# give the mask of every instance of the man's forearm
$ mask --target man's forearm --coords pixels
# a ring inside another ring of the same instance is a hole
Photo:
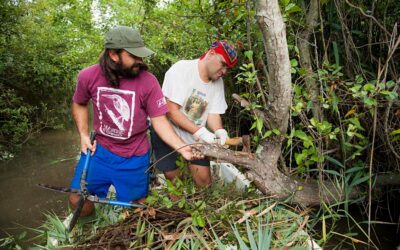
[[[75,103],[72,103],[72,115],[76,125],[78,132],[80,136],[88,136],[89,132],[89,124],[88,126],[89,116],[88,105]]]
[[[172,110],[174,111],[169,111],[167,115],[170,120],[177,126],[190,133],[193,134],[200,128],[190,120],[179,110]]]
[[[209,114],[208,117],[207,122],[207,126],[214,132],[219,129],[222,129],[223,127],[221,116],[218,114]]]

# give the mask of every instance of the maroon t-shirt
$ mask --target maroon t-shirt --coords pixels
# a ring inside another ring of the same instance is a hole
[[[93,120],[93,126],[96,133],[96,139],[98,143],[110,151],[122,157],[128,157],[142,155],[149,150],[149,144],[147,136],[148,122],[146,117],[155,117],[166,114],[168,110],[165,99],[159,84],[155,76],[147,71],[141,71],[138,76],[133,79],[120,79],[120,88],[114,88],[109,85],[102,72],[100,65],[97,64],[86,68],[81,71],[78,76],[77,85],[73,98],[73,102],[81,104],[87,104],[90,99],[92,99],[94,115]]]

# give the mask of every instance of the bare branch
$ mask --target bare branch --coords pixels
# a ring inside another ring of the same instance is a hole
[[[252,113],[258,117],[259,117],[264,121],[264,125],[268,128],[274,128],[274,127],[271,120],[269,119],[263,111],[253,108],[250,107],[250,103],[245,99],[238,95],[239,94],[233,93],[232,96],[240,105],[241,107],[248,108]]]
[[[385,33],[390,36],[391,35],[390,32],[387,31],[385,27],[381,24],[380,23],[375,17],[367,14],[359,7],[354,5],[347,0],[344,1],[350,6],[359,10],[363,16],[364,15],[366,17],[371,18]]]

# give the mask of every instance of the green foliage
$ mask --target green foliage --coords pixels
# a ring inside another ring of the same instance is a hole
[[[343,108],[339,104],[344,101],[337,95],[335,90],[340,82],[343,75],[341,66],[325,64],[323,69],[318,70],[318,78],[322,83],[327,94],[320,100],[324,109],[331,111],[335,115],[327,120],[318,121],[315,117],[310,118],[307,122],[306,126],[299,124],[291,131],[287,146],[291,146],[294,138],[300,139],[304,148],[300,153],[295,153],[295,158],[298,165],[304,165],[307,167],[315,163],[320,163],[324,162],[324,158],[317,149],[320,141],[327,145],[335,145],[339,142],[345,155],[349,155],[342,162],[353,161],[362,156],[363,151],[368,142],[367,138],[364,134],[365,130],[360,121],[360,118],[364,117],[364,113],[357,113],[355,108],[348,111],[342,115]],[[294,85],[294,104],[292,107],[293,116],[296,117],[303,112],[310,112],[310,108],[313,104],[302,85]],[[354,98],[361,97],[364,99],[365,95],[352,92]],[[351,83],[347,83],[339,87],[346,86],[353,85]],[[372,91],[370,84],[366,89]],[[339,122],[333,117],[339,117]],[[355,92],[355,88],[351,87],[349,89],[353,89]]]
[[[34,238],[42,239],[46,249],[54,249],[60,247],[69,247],[76,243],[86,239],[81,238],[84,232],[88,232],[92,235],[96,234],[98,230],[107,226],[118,223],[126,218],[125,209],[117,206],[97,205],[95,207],[95,215],[79,218],[79,219],[72,232],[68,232],[68,224],[71,218],[72,214],[71,212],[63,221],[59,216],[51,212],[45,213],[46,219],[43,225],[38,228],[30,229],[39,234]],[[146,226],[140,226],[139,229]]]
[[[196,194],[197,190],[190,178],[182,179],[176,179],[173,184],[170,180],[166,180],[166,191],[171,195],[180,199],[178,201],[174,202],[167,196],[163,195],[163,191],[155,190],[152,191],[151,195],[148,196],[146,200],[148,204],[153,206],[157,204],[167,208],[172,208],[175,203],[178,207],[191,215],[192,219],[192,223],[194,226],[205,227],[205,219],[204,221],[206,211],[205,208],[206,206],[203,200],[198,200],[195,202],[190,202],[187,198]]]
[[[11,89],[6,89],[0,82],[0,88],[3,90],[0,94],[0,116],[2,119],[0,123],[0,160],[8,159],[13,157],[12,153],[9,151],[14,152],[17,148],[18,143],[24,140],[26,135],[27,131],[30,131],[33,125],[30,119],[32,114],[36,110],[32,107],[24,104],[23,99],[15,94],[15,91]]]
[[[162,189],[153,189],[152,194],[148,196],[147,201],[152,207],[165,207],[173,209],[182,209],[192,217],[180,221],[177,227],[184,229],[180,234],[180,240],[175,243],[173,249],[192,249],[192,247],[207,246],[213,249],[224,249],[236,242],[241,249],[248,247],[252,249],[268,249],[268,246],[280,247],[289,244],[299,246],[308,238],[303,234],[297,235],[298,228],[302,220],[301,216],[272,200],[264,200],[255,190],[250,188],[244,191],[236,191],[235,183],[223,184],[221,180],[215,178],[212,186],[204,190],[194,188],[193,183],[187,172],[187,168],[183,168],[182,180],[178,180],[173,184],[167,181]],[[199,239],[193,241],[184,237],[191,231]],[[211,227],[214,235],[206,235]],[[171,201],[170,196],[175,196],[177,200]],[[255,203],[246,201],[246,198],[256,202]],[[273,223],[281,221],[286,223]],[[213,240],[209,241],[211,236]]]
[[[390,135],[392,138],[392,142],[396,142],[396,141],[400,140],[400,129],[397,129],[393,131],[390,133]]]
[[[394,101],[392,100],[398,99],[398,95],[394,88],[395,84],[394,81],[382,82],[378,82],[378,83],[374,80],[366,82],[362,76],[358,75],[355,80],[355,82],[346,82],[346,85],[351,92],[353,97],[360,100],[367,108],[371,108],[377,105],[380,99],[384,99],[390,101]]]
[[[19,235],[15,237],[15,236],[10,235],[6,237],[2,238],[0,238],[0,248],[3,249],[7,249],[11,250],[11,249],[15,250],[19,250],[24,249],[21,247],[21,243],[24,239],[26,235],[26,232],[24,232]]]
[[[236,225],[231,226],[237,241],[239,245],[242,250],[250,249],[255,250],[260,249],[270,249],[272,238],[273,227],[268,225],[268,220],[264,226],[260,219],[259,220],[257,226],[253,229],[248,219],[246,219],[246,235],[242,235],[238,229]],[[216,238],[220,249],[227,249],[227,246],[223,245],[221,241],[217,238]],[[250,248],[247,248],[249,244]]]
[[[39,234],[38,238],[42,237],[40,238],[46,239],[46,248],[50,248],[51,249],[55,248],[55,242],[57,242],[57,244],[64,245],[69,244],[71,241],[70,235],[69,235],[67,227],[66,227],[58,216],[53,213],[47,213],[49,214],[45,214],[46,218],[46,221],[40,228],[36,229],[32,229],[35,231]]]
[[[149,208],[138,212],[128,209],[114,206],[96,205],[96,212],[94,217],[87,219],[80,218],[72,233],[68,233],[64,222],[53,214],[46,215],[47,220],[44,226],[34,230],[39,233],[41,238],[47,241],[46,245],[41,246],[49,249],[54,248],[92,246],[97,243],[90,240],[97,239],[102,231],[109,232],[113,230],[118,234],[128,229],[129,234],[124,239],[127,248],[132,249],[142,248],[146,245],[149,249],[170,244],[171,249],[220,249],[218,245],[228,246],[236,243],[258,249],[268,249],[268,246],[279,248],[288,245],[301,247],[307,244],[308,236],[298,232],[299,225],[303,224],[304,220],[299,214],[283,204],[265,198],[253,191],[239,191],[235,189],[235,183],[224,184],[221,180],[217,179],[210,188],[192,193],[190,180],[184,180],[185,186],[179,186],[178,192],[182,189],[183,197],[175,201],[171,201],[174,205],[169,209],[164,209],[170,205],[163,202],[170,195],[169,191],[177,190],[166,183],[163,188],[153,190],[153,194],[148,197],[148,201],[154,200]],[[164,223],[169,212],[173,214],[183,214],[179,208],[179,203],[184,204],[183,208],[190,213],[188,217],[185,212],[181,219],[172,224],[168,220]],[[161,219],[152,220],[151,216],[156,217],[161,214]],[[106,240],[98,246],[105,245],[109,239],[100,238]],[[155,215],[147,216],[148,211],[153,211]],[[90,241],[91,245],[84,245]]]
[[[251,64],[243,64],[240,66],[240,70],[243,71],[236,76],[237,80],[237,83],[242,84],[247,84],[254,85],[256,82],[257,71],[252,71],[253,65]]]
[[[68,118],[70,102],[74,87],[77,72],[84,66],[96,61],[101,48],[100,36],[97,30],[92,26],[90,9],[91,1],[63,1],[41,0],[39,1],[2,1],[1,5],[2,13],[2,31],[0,35],[0,86],[5,90],[1,95],[0,101],[2,121],[0,131],[1,135],[0,149],[2,156],[7,152],[14,152],[23,141],[32,133],[46,127],[54,128],[62,126]]]

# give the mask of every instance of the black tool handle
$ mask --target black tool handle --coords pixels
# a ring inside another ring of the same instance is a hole
[[[90,134],[90,140],[91,144],[93,144],[95,139],[96,133],[95,131],[91,131]]]

